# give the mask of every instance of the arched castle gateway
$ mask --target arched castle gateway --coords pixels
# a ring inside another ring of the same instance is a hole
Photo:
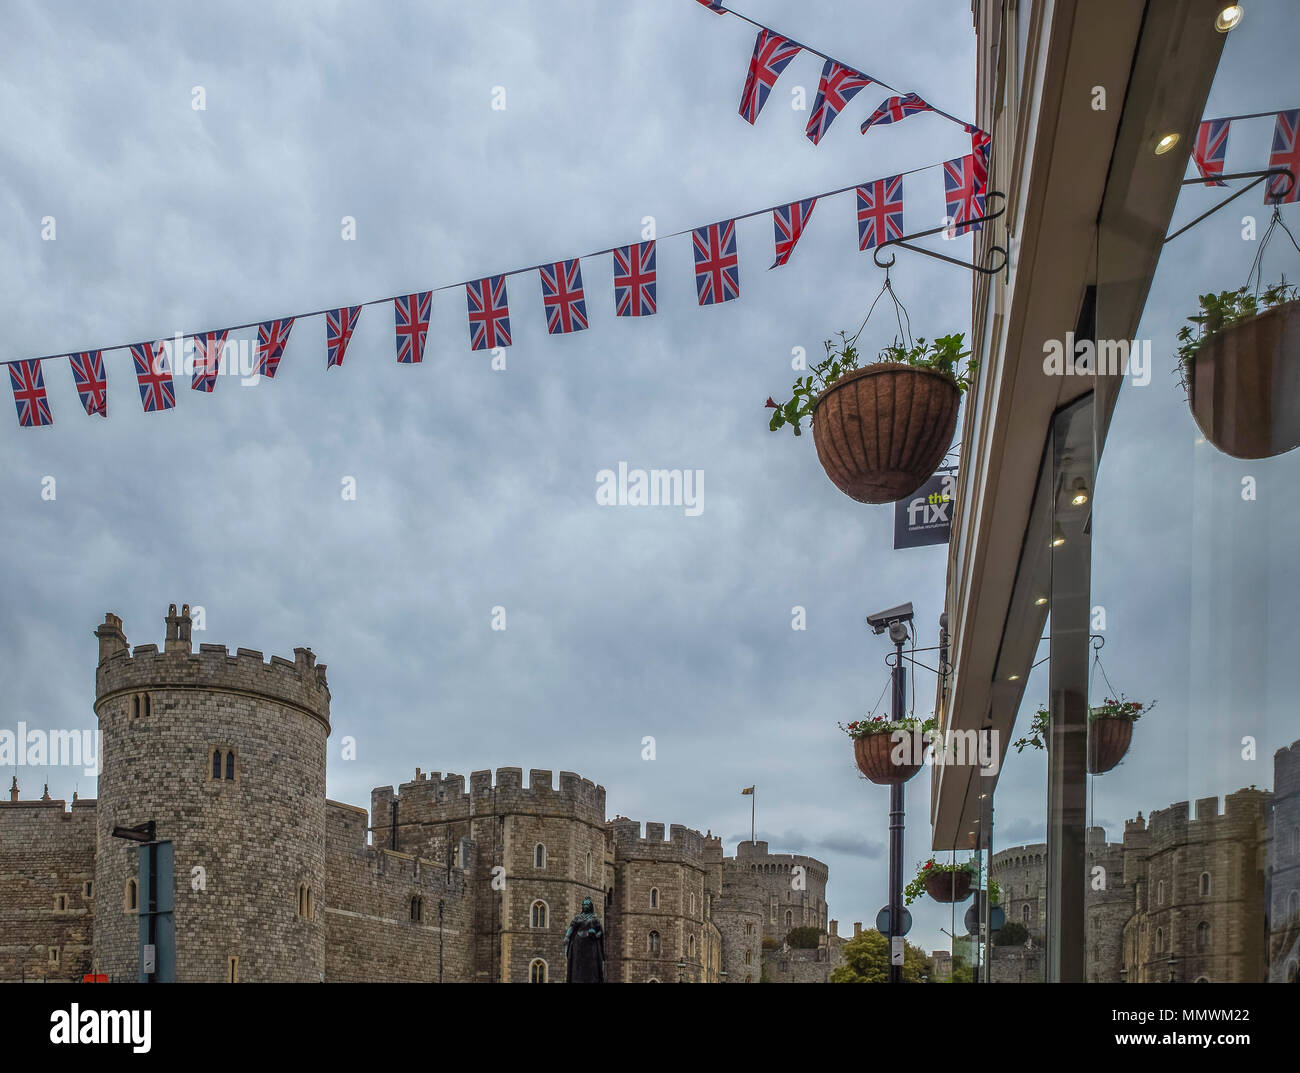
[[[688,828],[605,816],[606,789],[574,774],[513,768],[462,775],[416,772],[413,781],[373,790],[370,810],[325,799],[330,697],[324,667],[308,648],[296,648],[293,660],[210,644],[192,645],[190,609],[169,607],[163,644],[129,646],[121,619],[110,612],[95,632],[99,646],[94,709],[100,727],[99,797],[94,800],[22,800],[16,778],[0,819],[0,979],[78,980],[90,971],[127,981],[137,979],[139,914],[147,894],[136,888],[140,844],[113,837],[113,829],[154,821],[157,839],[173,843],[176,979],[182,981],[564,982],[563,934],[586,896],[604,921],[609,980],[617,982],[759,982],[763,972],[762,938],[782,940],[791,926],[825,926],[826,865],[811,858],[769,854],[765,843],[740,845],[745,860],[724,857],[721,840]],[[816,965],[795,964],[789,979],[820,980],[838,960],[839,940],[826,936]],[[805,869],[799,886],[791,882],[794,863]]]

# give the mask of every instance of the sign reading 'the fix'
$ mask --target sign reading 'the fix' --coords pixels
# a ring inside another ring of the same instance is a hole
[[[946,543],[949,542],[956,488],[956,472],[941,472],[936,474],[910,497],[895,502],[894,549],[912,548]]]

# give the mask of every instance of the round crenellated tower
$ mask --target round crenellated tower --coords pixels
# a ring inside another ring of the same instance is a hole
[[[97,971],[130,980],[138,973],[138,909],[145,901],[137,887],[139,844],[112,837],[113,828],[155,821],[157,839],[173,844],[176,981],[320,981],[325,972],[325,776],[330,697],[324,670],[308,648],[296,648],[293,661],[241,648],[232,656],[223,646],[204,644],[192,652],[190,608],[169,606],[163,651],[151,644],[129,649],[120,618],[110,612],[95,632],[99,640],[95,706],[100,732],[95,900]]]

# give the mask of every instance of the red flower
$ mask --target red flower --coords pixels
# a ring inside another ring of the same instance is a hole
[[[923,865],[922,871],[929,870],[934,862],[928,861]]]
[[[764,404],[766,408],[779,408],[772,398],[769,396]]]

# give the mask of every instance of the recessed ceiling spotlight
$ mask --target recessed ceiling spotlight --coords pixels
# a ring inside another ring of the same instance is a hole
[[[1041,596],[1036,598],[1034,602],[1035,606],[1043,606],[1048,602],[1048,598],[1045,596]]]
[[[1232,4],[1224,7],[1217,16],[1215,22],[1215,29],[1221,33],[1226,33],[1238,26],[1244,15],[1244,7],[1239,4]]]
[[[1066,541],[1066,535],[1058,522],[1054,526],[1053,535],[1050,544],[1053,548],[1062,546]]]
[[[1163,135],[1157,142],[1154,149],[1155,155],[1164,155],[1174,148],[1180,142],[1180,134],[1173,132]]]
[[[1077,477],[1073,483],[1072,488],[1073,495],[1071,501],[1074,506],[1082,506],[1088,501],[1089,495],[1087,483],[1082,477]]]

